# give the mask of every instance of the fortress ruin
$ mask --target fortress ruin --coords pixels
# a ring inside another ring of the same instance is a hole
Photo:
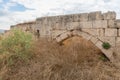
[[[11,25],[11,29],[15,28],[16,27],[22,29],[24,31],[30,31],[30,32],[39,34],[39,37],[46,37],[56,41],[59,43],[71,37],[76,36],[81,36],[86,39],[90,41],[102,51],[112,62],[115,60],[114,54],[120,55],[118,54],[120,53],[115,52],[115,50],[120,44],[120,20],[118,19],[116,19],[116,13],[113,11],[109,11],[105,13],[100,12],[102,11],[96,11],[98,12],[83,13],[77,14],[65,15],[55,16],[45,17],[37,18],[35,22],[31,22],[27,23],[19,24],[12,26]],[[104,42],[108,42],[111,46],[111,48],[109,49],[104,49],[102,46],[102,45]]]

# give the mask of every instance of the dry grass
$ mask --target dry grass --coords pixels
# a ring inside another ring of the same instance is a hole
[[[61,46],[54,42],[50,42],[45,40],[39,40],[34,44],[33,49],[32,49],[35,55],[33,59],[31,59],[29,63],[25,64],[22,64],[25,62],[20,62],[12,67],[12,69],[8,71],[4,77],[4,80],[120,80],[120,71],[108,61],[106,62],[104,62],[98,58],[102,55],[102,54],[99,49],[96,48],[92,43],[81,38],[76,37],[72,37],[74,38],[69,39],[62,43],[65,44]]]

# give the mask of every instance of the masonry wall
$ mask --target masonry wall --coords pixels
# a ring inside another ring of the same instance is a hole
[[[55,38],[61,34],[68,31],[76,30],[80,30],[84,32],[86,32],[94,36],[98,37],[101,41],[105,41],[109,42],[112,46],[116,46],[116,43],[120,43],[120,20],[118,19],[116,19],[116,13],[112,11],[109,11],[105,13],[102,13],[99,11],[96,12],[84,13],[79,14],[65,15],[58,16],[44,17],[36,19],[36,23],[35,30],[39,30],[40,32],[40,36],[43,37],[50,37],[54,39]]]
[[[103,31],[104,33],[106,29],[106,32],[105,36],[113,36],[118,34],[107,34],[107,32],[113,29],[113,28],[117,29],[117,27],[120,27],[120,26],[117,26],[120,24],[120,21],[117,20],[117,22],[119,22],[116,27],[115,25],[116,17],[116,13],[114,12],[110,12],[104,13],[102,14],[99,10],[98,12],[84,13],[78,14],[68,15],[56,16],[50,17],[46,17],[38,18],[36,21],[37,25],[36,23],[36,29],[40,30],[40,35],[43,36],[48,36],[55,37],[55,34],[59,32],[63,32],[68,30],[77,29],[83,29],[83,31],[89,31],[86,29],[89,29],[93,35],[99,35],[97,36],[101,35],[99,36],[103,35],[102,32]],[[97,30],[97,34],[93,34],[96,33],[96,29]],[[111,28],[108,30],[107,29],[107,28]],[[100,31],[101,33],[101,34],[99,33]]]
[[[100,11],[96,11],[98,12],[82,13],[78,14],[64,15],[57,16],[43,17],[36,19],[36,21],[35,22],[31,24],[32,23],[26,23],[20,24],[13,26],[13,28],[16,27],[22,29],[24,31],[29,31],[33,33],[37,33],[38,37],[47,37],[54,39],[59,42],[60,41],[64,40],[65,39],[70,37],[68,36],[76,36],[76,33],[86,39],[89,40],[99,48],[109,59],[113,60],[113,53],[116,51],[112,50],[116,48],[119,49],[118,46],[120,46],[120,20],[118,19],[116,19],[116,13],[112,11],[109,11],[105,13],[101,13]],[[108,42],[111,46],[112,47],[108,50],[103,49],[102,45],[103,43],[104,42]],[[117,52],[118,54],[120,53],[118,52]]]
[[[36,19],[37,20],[33,23],[29,22],[28,23],[18,24],[13,27],[15,27],[19,28],[25,31],[29,30],[30,32],[35,33],[39,32],[41,38],[42,37],[49,37],[53,39],[54,39],[61,34],[68,31],[76,30],[80,30],[84,32],[88,33],[93,36],[97,37],[102,41],[109,42],[112,46],[116,46],[117,44],[115,43],[120,43],[120,20],[118,19],[116,19],[116,13],[111,11],[109,11],[105,13],[101,13],[101,11],[96,11],[98,12],[82,13],[78,14],[64,15],[57,16],[43,17]]]
[[[21,23],[20,24],[14,25],[11,26],[11,29],[17,28],[22,30],[22,31],[34,33],[36,29],[35,30],[36,25],[36,21],[31,22]]]

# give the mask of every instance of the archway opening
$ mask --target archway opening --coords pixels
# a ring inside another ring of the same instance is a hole
[[[93,61],[91,62],[96,62],[101,60],[106,61],[110,60],[103,54],[99,48],[94,45],[91,41],[87,40],[80,36],[74,36],[72,37],[67,39],[62,42],[63,45],[69,49],[67,50],[71,50],[69,51],[76,55],[77,59],[77,62],[81,63],[85,61],[88,62]]]

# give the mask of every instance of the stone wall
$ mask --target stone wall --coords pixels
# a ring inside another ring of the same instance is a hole
[[[37,21],[34,21],[30,22],[20,23],[16,25],[12,25],[11,28],[12,29],[17,28],[22,30],[23,31],[34,33],[35,32],[36,22]]]
[[[120,31],[116,28],[120,28],[120,20],[116,20],[116,13],[114,12],[101,13],[99,10],[98,12],[84,13],[79,14],[65,15],[58,16],[46,17],[38,18],[36,21],[36,29],[39,30],[40,30],[40,35],[45,37],[46,36],[52,37],[53,38],[57,36],[57,34],[59,35],[61,33],[69,30],[80,29],[86,32],[86,31],[93,35],[100,36],[111,37],[115,36],[114,37],[118,35],[118,33],[116,32]],[[111,32],[110,34],[108,33]]]
[[[113,50],[120,42],[120,20],[117,20],[116,17],[116,13],[111,11],[105,12],[107,13],[102,13],[99,11],[95,12],[85,13],[76,14],[66,15],[56,16],[46,17],[38,18],[36,21],[36,30],[39,30],[40,32],[40,36],[43,37],[50,37],[58,42],[60,42],[76,34],[77,33],[77,37],[79,35],[86,39],[90,40],[94,44],[111,60],[113,60],[113,56],[114,50]],[[104,42],[109,42],[112,47],[111,49],[107,50],[103,49],[102,45],[103,43]],[[75,32],[76,30],[77,32]]]
[[[35,33],[39,34],[40,37],[48,37],[52,39],[58,41],[56,42],[60,42],[70,37],[75,36],[81,36],[86,39],[89,40],[99,48],[109,59],[113,61],[113,58],[114,48],[118,47],[119,44],[120,46],[120,20],[118,19],[116,19],[116,13],[112,11],[109,11],[105,13],[103,13],[99,11],[95,12],[85,13],[75,14],[67,15],[53,16],[37,18],[35,22],[32,25],[33,25],[31,29],[31,25],[32,24],[20,24],[13,26],[16,27],[22,28],[25,32],[28,27],[30,31],[31,30]],[[103,49],[102,45],[103,43],[104,42],[108,42],[111,46],[112,47],[108,50]]]

